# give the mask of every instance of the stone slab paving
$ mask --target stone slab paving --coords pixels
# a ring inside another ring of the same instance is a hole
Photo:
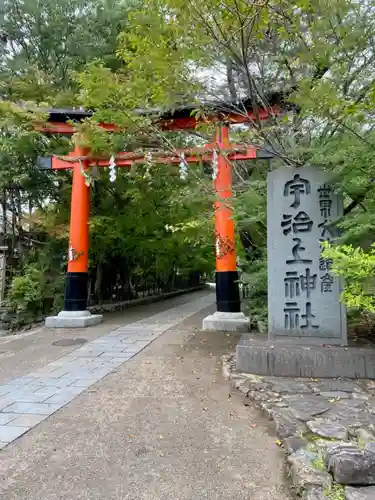
[[[224,375],[250,400],[262,409],[274,423],[280,442],[285,451],[293,485],[299,495],[305,500],[375,500],[375,381],[369,380],[300,378],[261,376],[236,372],[235,367],[235,356],[228,356],[223,358]]]
[[[86,344],[67,355],[35,371],[14,379],[7,383],[0,386],[0,450],[13,441],[70,402],[89,387],[103,378],[138,353],[167,330],[199,311],[211,305],[216,298],[212,293],[208,295],[111,331],[108,335],[96,339]]]
[[[186,294],[179,295],[165,300],[130,308],[125,311],[106,314],[102,324],[81,330],[73,329],[55,329],[43,327],[39,327],[23,333],[11,334],[0,338],[0,385],[7,383],[11,380],[37,370],[58,359],[69,354],[82,345],[103,336],[120,327],[126,326],[145,318],[208,295],[213,291],[206,289]],[[73,338],[83,341],[80,345],[74,345],[70,342]]]

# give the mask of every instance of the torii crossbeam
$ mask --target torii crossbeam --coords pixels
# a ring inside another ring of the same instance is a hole
[[[201,160],[211,161],[216,154],[217,166],[214,178],[214,187],[216,198],[214,210],[215,225],[216,275],[216,294],[217,312],[203,321],[203,328],[233,331],[248,330],[248,321],[241,311],[235,244],[235,229],[230,202],[232,195],[232,174],[231,161],[271,157],[254,148],[247,148],[229,144],[229,128],[231,123],[243,123],[250,120],[253,114],[250,108],[246,113],[212,114],[209,120],[216,123],[215,141],[203,148],[181,149],[170,154],[157,153],[152,156],[160,163],[195,163]],[[73,169],[73,173],[68,261],[64,300],[64,310],[57,316],[46,318],[46,327],[83,327],[99,323],[103,318],[98,315],[91,315],[87,309],[88,289],[89,222],[89,195],[90,187],[86,184],[83,172],[91,166],[107,167],[111,164],[109,159],[91,156],[89,149],[84,149],[77,140],[74,151],[66,156],[55,156],[39,159],[40,168],[55,170]],[[75,128],[71,121],[80,121],[88,117],[90,113],[73,110],[50,110],[48,123],[38,129],[44,133],[74,134]],[[200,120],[191,116],[191,112],[184,109],[180,114],[175,112],[157,121],[162,130],[179,130],[194,129]],[[144,162],[145,158],[143,154],[131,152],[124,152],[116,155],[115,159],[116,167],[130,167],[135,163]],[[280,114],[280,107],[276,105],[267,111],[257,112],[257,117],[266,118],[269,113]],[[116,127],[106,124],[100,124],[105,130],[114,131]]]

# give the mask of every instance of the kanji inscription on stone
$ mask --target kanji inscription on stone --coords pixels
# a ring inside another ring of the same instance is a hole
[[[319,201],[321,216],[325,218],[331,217],[332,198],[331,197],[332,193],[332,189],[330,185],[328,184],[323,184],[322,186],[318,188],[319,197]]]
[[[306,264],[311,264],[312,260],[310,259],[302,258],[300,254],[300,252],[304,252],[306,249],[302,245],[302,240],[299,238],[293,238],[293,242],[295,243],[292,248],[291,251],[293,258],[291,259],[286,260],[286,263],[290,265],[299,263]]]
[[[310,297],[311,291],[316,288],[317,274],[312,275],[310,269],[306,267],[305,273],[299,275],[297,271],[287,271],[284,279],[285,287],[285,296],[291,298],[299,296],[304,292],[306,293],[306,297]]]
[[[270,339],[285,339],[289,337],[300,343],[346,344],[347,340],[345,307],[340,302],[342,283],[332,272],[332,261],[322,256],[322,241],[334,241],[338,234],[335,221],[343,214],[342,197],[334,192],[328,173],[314,167],[298,168],[284,167],[268,173],[268,196],[267,219],[268,241],[268,300],[269,334]]]
[[[322,271],[328,271],[331,269],[332,265],[332,260],[321,257],[320,256],[319,263],[319,270]]]
[[[308,215],[305,212],[301,211],[294,216],[289,214],[283,214],[283,219],[281,223],[281,227],[283,228],[283,233],[286,235],[293,231],[293,234],[311,231],[313,223]]]
[[[311,303],[307,301],[303,310],[301,310],[297,302],[286,302],[284,310],[284,318],[285,322],[284,325],[287,330],[312,328],[316,329],[320,326],[312,324],[315,317],[311,310]]]
[[[299,174],[295,174],[293,178],[287,182],[284,187],[284,197],[290,196],[294,196],[294,201],[289,207],[298,208],[300,204],[301,196],[302,195],[310,194],[311,187],[309,181],[303,178],[301,178]]]

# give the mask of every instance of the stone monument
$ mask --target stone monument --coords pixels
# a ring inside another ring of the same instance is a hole
[[[306,377],[368,377],[370,372],[367,368],[375,361],[375,351],[351,352],[347,347],[346,309],[340,301],[342,282],[331,272],[332,262],[322,256],[323,241],[333,241],[338,234],[335,220],[343,215],[343,199],[333,191],[328,173],[314,167],[296,168],[284,167],[268,173],[267,219],[268,241],[268,339],[256,334],[244,335],[237,346],[237,370],[262,375],[297,376]]]
[[[333,222],[343,214],[343,206],[342,197],[334,193],[329,183],[329,177],[324,171],[311,167],[297,169],[284,167],[269,173],[268,184],[267,230],[268,234],[268,316],[269,338],[273,340],[291,338],[297,343],[337,344],[342,345],[347,343],[346,316],[345,308],[340,301],[342,281],[331,273],[332,262],[322,257],[322,243],[334,239],[338,234]]]

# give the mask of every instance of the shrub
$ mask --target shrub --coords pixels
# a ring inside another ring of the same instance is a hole
[[[44,316],[52,310],[56,310],[61,304],[63,292],[63,276],[57,275],[52,276],[47,270],[40,267],[36,264],[30,264],[25,267],[22,275],[14,277],[10,285],[7,296],[7,306],[10,311],[17,313],[17,326],[37,320],[41,320]]]
[[[354,247],[351,245],[333,245],[326,244],[322,256],[327,259],[332,259],[332,271],[335,275],[344,279],[345,281],[344,289],[342,293],[342,301],[349,307],[367,313],[375,313],[375,297],[374,293],[375,277],[375,243],[370,246],[368,252],[359,247]]]

